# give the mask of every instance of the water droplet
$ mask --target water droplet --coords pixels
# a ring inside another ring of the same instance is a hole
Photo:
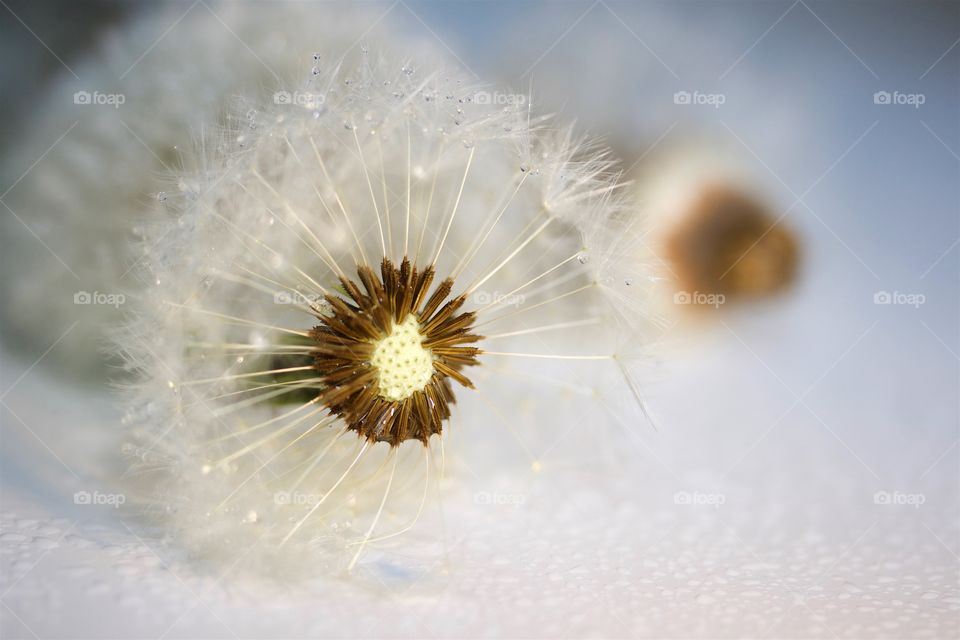
[[[319,67],[315,66],[311,69],[311,75],[316,76],[320,75],[321,71]]]
[[[579,263],[582,264],[586,264],[589,262],[590,258],[589,254],[586,252],[581,252],[579,253],[577,258]]]
[[[408,65],[404,65],[401,70],[404,75],[410,76],[414,73],[414,69]]]
[[[268,344],[266,337],[258,331],[251,331],[248,337],[248,339],[253,348],[257,350],[262,350],[266,348]]]
[[[167,201],[168,197],[166,193],[161,191],[157,195],[157,200],[162,203]]]

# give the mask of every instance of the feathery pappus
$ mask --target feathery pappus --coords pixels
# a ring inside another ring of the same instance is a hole
[[[614,164],[603,149],[533,113],[528,97],[519,93],[505,104],[451,72],[386,61],[364,51],[327,69],[320,63],[292,97],[261,108],[245,107],[215,141],[205,141],[192,167],[176,178],[165,207],[177,213],[149,230],[138,255],[146,288],[117,339],[118,348],[140,379],[126,391],[136,480],[144,503],[186,548],[203,557],[234,557],[243,549],[251,563],[270,571],[352,568],[369,545],[391,540],[413,528],[445,472],[443,442],[448,430],[487,428],[488,416],[455,411],[462,394],[479,393],[495,407],[502,390],[514,387],[512,363],[536,363],[541,373],[594,361],[620,376],[628,371],[618,344],[634,344],[645,321],[645,280],[638,235],[622,222],[629,207]],[[548,404],[556,390],[546,384],[530,401]],[[640,397],[634,381],[624,387]]]
[[[364,3],[317,3],[310,0],[286,0],[281,4],[209,0],[182,21],[183,9],[175,3],[129,3],[124,20],[104,30],[79,37],[86,49],[68,69],[63,67],[44,89],[23,127],[17,127],[0,161],[0,174],[7,185],[17,184],[4,198],[7,208],[0,217],[0,263],[5,271],[29,271],[30,282],[15,278],[0,281],[0,328],[17,339],[11,344],[30,353],[60,340],[43,363],[64,379],[86,383],[105,381],[118,362],[104,360],[105,328],[119,323],[122,315],[114,305],[75,305],[73,296],[79,291],[131,295],[140,287],[125,255],[130,236],[138,236],[144,204],[152,197],[164,200],[171,189],[157,187],[158,178],[176,169],[181,155],[188,154],[196,134],[218,121],[238,95],[257,101],[281,97],[291,77],[297,80],[313,66],[312,51],[318,41],[329,51],[345,50],[363,36],[385,50],[423,59],[434,56],[430,45]],[[98,93],[115,104],[89,104]],[[155,45],[144,55],[145,42]],[[42,154],[44,160],[27,171]],[[73,319],[79,321],[65,334]]]

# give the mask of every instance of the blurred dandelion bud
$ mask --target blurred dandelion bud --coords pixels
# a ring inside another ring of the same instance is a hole
[[[773,215],[751,196],[731,186],[705,183],[683,222],[669,232],[664,249],[664,256],[676,273],[678,290],[712,295],[722,305],[728,297],[733,300],[761,297],[782,291],[792,283],[797,268],[798,248],[796,239],[785,224],[778,224]],[[709,299],[695,304],[712,304]]]
[[[492,416],[506,414],[511,424],[557,430],[556,385],[538,382],[520,388],[517,380],[568,378],[567,386],[583,385],[574,370],[593,364],[619,379],[630,373],[618,349],[625,330],[634,335],[643,302],[642,290],[607,286],[617,257],[635,251],[636,236],[621,228],[631,207],[606,152],[532,114],[527,100],[473,100],[479,91],[451,72],[360,51],[334,66],[313,70],[301,85],[264,105],[247,106],[187,164],[198,168],[173,179],[191,188],[167,190],[173,218],[150,227],[141,243],[139,279],[148,286],[130,305],[132,318],[117,335],[118,350],[139,377],[127,396],[136,446],[155,450],[170,464],[150,466],[139,473],[139,503],[163,505],[155,511],[184,545],[202,557],[236,560],[235,548],[253,548],[245,562],[272,573],[351,569],[370,546],[404,545],[445,473],[443,443],[449,430],[489,430]],[[455,412],[460,400],[475,389],[490,409]],[[322,96],[306,109],[294,95]],[[539,407],[529,420],[520,410],[529,403]],[[631,263],[638,284],[646,276]],[[517,388],[531,389],[517,402]]]
[[[660,154],[640,168],[637,189],[647,221],[647,240],[652,259],[657,261],[664,284],[661,297],[676,311],[718,309],[727,304],[759,299],[785,291],[794,281],[798,268],[800,249],[798,240],[783,217],[770,209],[756,191],[757,179],[733,160],[733,154],[723,154],[720,149],[708,150],[691,145],[685,145]]]

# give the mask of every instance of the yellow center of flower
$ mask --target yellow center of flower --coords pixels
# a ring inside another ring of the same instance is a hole
[[[402,323],[393,323],[390,334],[376,342],[370,362],[377,369],[379,376],[379,395],[385,399],[392,401],[403,401],[426,386],[434,372],[432,352],[422,346],[424,338],[420,331],[417,318],[411,313]]]

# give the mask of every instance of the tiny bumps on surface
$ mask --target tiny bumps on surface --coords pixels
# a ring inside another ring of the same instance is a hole
[[[380,395],[388,400],[403,401],[426,386],[434,372],[432,352],[422,346],[424,337],[420,332],[419,322],[415,316],[410,314],[400,323],[394,323],[391,333],[377,342],[374,347],[370,363],[378,370]]]

